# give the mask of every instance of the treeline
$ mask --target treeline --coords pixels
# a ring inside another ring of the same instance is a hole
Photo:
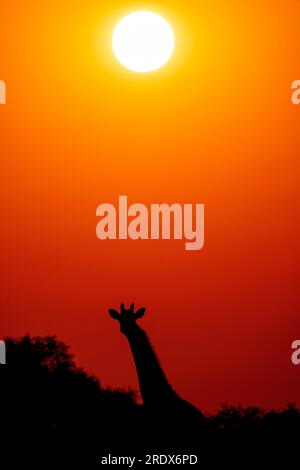
[[[223,405],[217,414],[207,417],[205,427],[188,426],[186,422],[170,426],[156,418],[147,415],[147,410],[137,402],[137,395],[132,391],[103,388],[98,379],[76,366],[68,347],[55,337],[25,337],[18,339],[6,338],[7,365],[0,365],[1,423],[1,457],[9,460],[10,465],[29,463],[44,469],[43,462],[69,465],[81,462],[88,468],[98,464],[101,456],[108,452],[120,455],[168,452],[186,453],[190,451],[198,454],[200,463],[207,462],[240,462],[240,455],[247,455],[248,461],[268,461],[284,459],[285,465],[289,459],[294,459],[294,451],[299,447],[300,412],[293,404],[283,410],[265,411],[258,407],[246,408],[235,406]]]

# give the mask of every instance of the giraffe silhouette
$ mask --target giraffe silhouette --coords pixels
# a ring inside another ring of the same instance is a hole
[[[187,433],[187,428],[192,431],[204,424],[205,419],[203,414],[193,405],[179,396],[170,384],[163,370],[146,332],[137,324],[137,320],[141,319],[145,313],[145,308],[140,308],[135,312],[133,303],[128,310],[121,304],[120,312],[113,309],[109,309],[109,313],[112,318],[119,321],[121,333],[125,335],[129,343],[135,364],[138,378],[141,395],[146,412],[156,424],[157,428],[157,421],[162,426],[161,431],[165,430],[164,425],[173,431],[179,426],[183,432]]]

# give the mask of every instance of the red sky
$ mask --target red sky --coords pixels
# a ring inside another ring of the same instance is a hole
[[[104,385],[137,388],[137,381],[128,345],[107,313],[107,308],[118,306],[121,301],[147,307],[147,314],[140,324],[147,330],[170,380],[178,392],[205,410],[214,410],[223,402],[279,407],[291,402],[300,403],[300,369],[291,364],[291,343],[300,336],[299,303],[299,141],[300,108],[291,104],[291,83],[300,77],[300,61],[298,52],[300,3],[296,1],[236,2],[134,2],[60,1],[11,0],[0,6],[0,79],[7,82],[7,106],[0,106],[1,160],[0,208],[1,212],[0,253],[1,261],[0,336],[55,334],[70,345],[78,363],[97,375]],[[116,203],[120,194],[128,195],[130,203],[205,203],[205,248],[198,252],[186,252],[182,241],[99,241],[96,237],[96,207],[103,202]],[[174,58],[158,73],[142,76],[126,71],[115,60],[111,52],[110,39],[113,26],[126,12],[147,7],[164,15],[173,26],[177,41]]]

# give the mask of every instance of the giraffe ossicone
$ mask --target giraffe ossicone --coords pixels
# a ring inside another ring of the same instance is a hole
[[[122,333],[126,335],[132,331],[137,320],[143,317],[145,313],[146,308],[140,308],[135,311],[133,302],[128,310],[125,307],[123,302],[120,307],[120,312],[114,309],[109,309],[109,313],[112,318],[120,322],[120,328]]]

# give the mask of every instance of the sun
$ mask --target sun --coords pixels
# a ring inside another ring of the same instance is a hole
[[[168,22],[161,16],[155,13],[148,11],[136,11],[126,16],[118,22],[114,30],[112,40],[112,45],[115,56],[122,65],[128,69],[140,73],[147,73],[158,69],[168,62],[173,53],[175,42],[174,32]]]

